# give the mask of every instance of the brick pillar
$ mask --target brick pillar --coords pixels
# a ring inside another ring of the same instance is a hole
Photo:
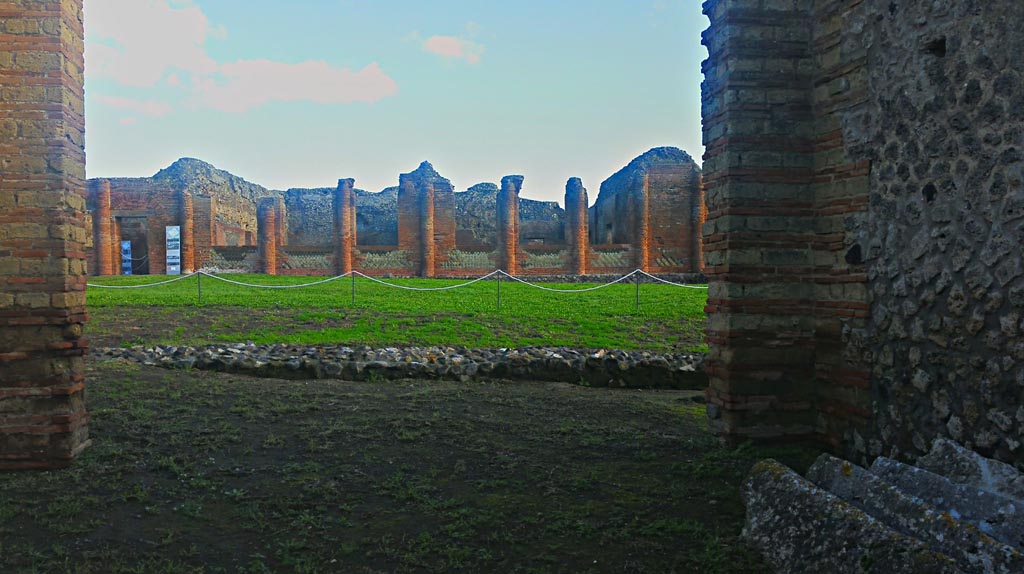
[[[286,206],[283,197],[278,197],[275,207],[275,219],[277,231],[277,245],[279,249],[283,249],[288,244],[287,237],[288,227]]]
[[[519,273],[518,257],[519,229],[519,195],[524,179],[522,175],[512,175],[501,178],[501,189],[497,195],[498,245],[500,264],[507,273],[514,275]]]
[[[257,213],[258,241],[260,265],[261,272],[270,275],[277,275],[277,268],[278,236],[276,219],[278,208],[276,198],[269,197],[259,200]]]
[[[703,227],[707,220],[707,211],[703,178],[701,178],[696,200],[697,204],[696,208],[697,212],[697,224],[692,232],[694,236],[694,251],[692,261],[696,261],[696,266],[691,271],[704,273]]]
[[[192,273],[195,269],[196,258],[195,253],[194,212],[193,197],[189,192],[182,191],[181,195],[179,219],[180,223],[180,232],[181,270],[183,274]]]
[[[565,234],[570,252],[570,271],[577,275],[585,275],[587,271],[588,235],[588,200],[587,191],[583,186],[580,178],[569,178],[566,187],[564,202],[566,213],[566,229]]]
[[[816,228],[812,191],[813,119],[810,98],[813,86],[812,23],[808,2],[760,2],[748,0],[709,0],[703,5],[712,25],[702,38],[709,51],[702,88],[703,136],[706,146],[703,165],[708,218],[704,228],[705,269],[709,280],[707,341],[710,347],[706,367],[709,376],[708,411],[713,430],[730,440],[812,437],[817,422],[814,407],[814,285],[808,278],[814,265],[811,248]]]
[[[82,0],[37,0],[4,4],[0,27],[5,29],[0,48],[0,85],[4,86],[0,104],[0,140],[3,144],[3,175],[0,179],[0,469],[66,467],[89,443],[85,400],[83,324],[86,320],[86,266],[85,169],[83,98],[83,43]]]
[[[634,255],[635,268],[645,271],[650,271],[650,214],[649,210],[650,184],[650,176],[646,172],[643,176],[642,186],[638,193],[631,194],[631,201],[635,203],[633,211],[635,218],[633,227],[634,233],[633,246],[635,250]]]
[[[116,253],[119,252],[119,246],[113,235],[110,182],[106,180],[101,180],[98,185],[96,199],[96,208],[93,218],[94,248],[96,260],[96,274],[102,276],[117,275],[115,265]]]
[[[432,184],[427,184],[420,194],[421,228],[420,232],[422,259],[421,276],[429,278],[435,277],[436,253],[435,230],[435,191]]]
[[[337,263],[336,268],[338,274],[345,274],[353,269],[353,256],[356,240],[355,236],[356,214],[355,196],[353,191],[355,179],[339,179],[337,188],[333,197],[335,240],[336,249],[335,254]]]
[[[122,264],[120,244],[121,232],[121,225],[120,220],[115,217],[111,222],[112,255],[113,275],[122,275]]]

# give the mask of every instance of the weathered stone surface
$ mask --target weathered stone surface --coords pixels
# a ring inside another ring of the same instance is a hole
[[[1020,500],[1024,500],[1024,476],[1011,465],[995,460],[986,458],[975,452],[967,449],[953,441],[939,438],[934,441],[930,452],[917,460],[916,466],[948,478],[956,482],[972,486]]]
[[[937,474],[883,457],[878,457],[871,466],[872,473],[932,506],[944,510],[957,519],[974,524],[983,532],[1017,548],[1024,548],[1024,503],[972,486],[957,483]]]
[[[662,147],[652,149],[636,158],[601,184],[597,199],[589,211],[589,236],[592,244],[630,244],[634,246],[634,265],[646,271],[671,272],[694,272],[700,270],[700,225],[702,221],[703,192],[701,187],[700,168],[686,152],[674,147]]]
[[[741,493],[748,510],[743,534],[763,555],[779,574],[829,573],[834,574],[948,574],[965,572],[950,557],[934,551],[922,542],[893,530],[863,511],[815,485],[774,460],[764,460],[755,465]]]
[[[562,347],[553,348],[537,347],[486,349],[458,347],[397,347],[379,348],[365,347],[233,344],[220,346],[166,346],[98,349],[93,353],[106,358],[126,359],[169,368],[196,368],[281,378],[341,378],[351,380],[366,380],[375,376],[392,379],[403,378],[421,378],[465,381],[479,379],[514,379],[554,381],[576,383],[583,381],[592,386],[631,388],[669,388],[703,390],[706,386],[702,355],[681,353],[663,354],[609,350],[586,350]]]
[[[946,505],[941,505],[944,501],[940,496],[938,500],[917,498],[915,491],[906,489],[906,480],[890,483],[888,474],[879,475],[851,463],[823,453],[808,471],[807,479],[862,510],[898,532],[925,542],[932,548],[953,558],[965,571],[989,574],[1011,574],[1024,571],[1024,557],[1014,548],[1007,545],[1005,540],[997,541],[986,528],[980,529]],[[956,486],[950,483],[945,485],[947,491]],[[930,485],[921,484],[925,489]]]

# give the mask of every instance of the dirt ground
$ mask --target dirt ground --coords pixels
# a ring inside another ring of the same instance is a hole
[[[382,572],[764,572],[764,565],[738,538],[744,512],[737,492],[743,475],[755,459],[771,454],[797,466],[814,453],[721,448],[706,431],[702,405],[693,392],[591,389],[567,384],[492,382],[485,383],[280,381],[204,372],[169,371],[130,363],[91,361],[88,374],[92,445],[69,471],[0,474],[0,572],[151,573]]]

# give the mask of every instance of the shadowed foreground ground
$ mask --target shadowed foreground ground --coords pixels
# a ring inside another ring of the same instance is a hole
[[[744,513],[737,494],[740,480],[755,458],[770,454],[797,465],[811,454],[801,451],[726,450],[717,446],[704,428],[703,409],[690,392],[609,390],[548,383],[445,383],[414,381],[371,383],[275,381],[203,372],[180,372],[111,362],[90,365],[89,396],[94,444],[69,471],[0,474],[0,572],[163,572],[763,572],[763,565],[737,538]]]

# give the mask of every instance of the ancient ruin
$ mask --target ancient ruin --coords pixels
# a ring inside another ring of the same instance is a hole
[[[181,234],[181,273],[203,268],[276,274],[331,275],[355,270],[372,275],[438,277],[480,275],[500,268],[515,274],[552,275],[617,274],[639,269],[665,273],[700,273],[700,233],[702,197],[699,168],[689,155],[675,148],[657,148],[640,156],[605,182],[594,206],[589,207],[585,188],[577,177],[567,183],[565,203],[571,214],[554,202],[543,202],[520,197],[524,176],[506,176],[500,184],[479,183],[461,193],[428,162],[399,178],[399,185],[376,193],[355,188],[355,179],[340,179],[337,188],[269,190],[195,159],[182,159],[150,178],[93,179],[88,182],[88,206],[94,232],[88,263],[93,275],[166,273],[166,227],[178,226]],[[131,242],[130,256],[120,248],[124,241]],[[597,225],[608,233],[587,233]]]
[[[709,414],[718,433],[735,440],[811,438],[861,461],[880,455],[900,457],[923,452],[933,437],[948,436],[999,460],[1019,461],[1024,414],[1019,407],[1024,379],[1021,308],[1024,303],[1024,263],[1020,249],[1024,207],[1024,74],[1022,68],[1024,4],[1016,2],[865,0],[860,2],[785,0],[707,0],[704,8],[712,23],[703,40],[709,49],[703,93],[707,219],[704,229],[704,256],[709,279]],[[26,0],[5,3],[2,22],[0,128],[5,148],[0,193],[0,468],[63,466],[89,442],[83,388],[86,250],[90,227],[96,231],[94,269],[117,272],[113,241],[132,231],[133,209],[115,204],[119,186],[97,186],[93,224],[86,222],[82,88],[82,0]],[[440,229],[440,243],[449,242],[443,181],[418,181],[414,175],[397,192],[422,206],[413,223],[428,240],[396,237],[397,249],[360,248],[358,204],[353,267],[438,274],[513,264],[530,273],[582,265],[587,271],[630,268],[653,253],[580,248],[579,182],[570,181],[567,191],[578,202],[565,241],[576,249],[539,250],[519,242],[499,242],[518,226],[508,201],[492,252],[444,253],[429,233]],[[273,272],[334,272],[347,265],[331,243],[294,259],[283,200],[258,198],[259,208],[237,231],[235,260],[221,260]],[[201,194],[191,194],[192,246],[206,241],[228,206],[206,209]],[[170,192],[152,214],[188,219],[190,200]],[[353,235],[342,192],[338,217],[328,210],[342,240]],[[159,235],[147,235],[150,272],[159,271]],[[518,193],[521,182],[508,178],[499,194],[506,199]],[[204,265],[200,250],[194,250],[193,266]]]
[[[1024,67],[1014,55],[1024,48],[1024,5],[1018,2],[816,2],[763,2],[712,0],[704,4],[712,26],[703,38],[710,51],[704,93],[705,181],[709,214],[705,230],[706,268],[709,275],[710,414],[720,433],[736,438],[813,437],[860,462],[881,455],[900,457],[924,452],[934,437],[948,436],[984,453],[1006,461],[1020,461],[1024,412],[1019,409],[1024,378],[1020,320],[1024,279],[1021,244],[1024,191]]]

